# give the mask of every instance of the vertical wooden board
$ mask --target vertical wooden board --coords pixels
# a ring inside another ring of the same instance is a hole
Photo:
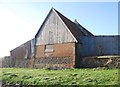
[[[37,36],[37,40],[36,45],[51,44],[58,43],[71,42],[75,42],[75,41],[71,34],[66,27],[64,23],[63,25],[64,21],[63,23],[62,21],[54,11],[52,11],[48,18],[45,22],[42,28],[38,37]]]
[[[23,44],[11,51],[11,58],[12,58],[20,59],[31,58],[31,40]]]
[[[31,57],[32,59],[32,55],[33,57],[35,53],[35,39],[32,39],[31,42]]]

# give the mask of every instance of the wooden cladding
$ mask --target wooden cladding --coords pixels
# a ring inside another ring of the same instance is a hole
[[[39,33],[37,37],[36,38],[36,45],[40,45],[51,44],[58,43],[71,42],[75,42],[75,40],[69,31],[66,27],[65,24],[63,24],[62,20],[55,14],[57,13],[52,12],[49,16],[47,20],[46,20]]]

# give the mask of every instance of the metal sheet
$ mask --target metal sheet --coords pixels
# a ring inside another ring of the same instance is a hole
[[[119,42],[118,38],[120,38],[120,36],[97,36],[93,37],[87,36],[83,36],[81,37],[80,38],[81,42],[82,40],[82,44],[81,51],[82,49],[81,54],[81,56],[90,56],[105,55],[113,55],[114,54],[115,55],[120,54],[119,50],[117,49],[120,49],[120,45],[119,47],[120,44],[118,44]]]

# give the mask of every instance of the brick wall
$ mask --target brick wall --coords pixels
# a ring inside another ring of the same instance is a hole
[[[39,68],[61,68],[59,67],[64,68],[69,68],[74,67],[75,63],[75,43],[65,43],[63,44],[46,45],[40,45],[36,46],[36,54],[35,59],[36,57],[34,67]]]
[[[35,53],[36,57],[35,55],[36,58],[43,57],[44,57],[44,53],[45,45],[38,45],[40,46],[36,46],[36,55]]]

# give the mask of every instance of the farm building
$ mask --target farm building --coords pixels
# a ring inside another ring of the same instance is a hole
[[[57,9],[52,8],[45,19],[34,38],[33,39],[29,41],[10,51],[13,65],[13,67],[24,67],[43,68],[66,68],[85,67],[95,67],[104,64],[100,62],[101,60],[99,59],[87,58],[85,57],[97,56],[116,55],[118,56],[120,53],[120,49],[119,51],[120,46],[119,41],[119,35],[113,36],[95,36],[90,32],[79,24],[76,19],[74,22],[73,22],[56,10]],[[107,59],[104,58],[103,57],[105,65],[110,60],[109,58]],[[91,60],[95,60],[91,63],[87,63],[84,59]],[[94,66],[93,62],[94,64],[96,61],[101,63],[97,64],[97,62]]]

